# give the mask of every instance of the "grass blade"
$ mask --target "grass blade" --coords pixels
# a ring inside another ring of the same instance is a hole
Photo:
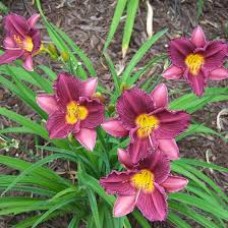
[[[95,195],[92,190],[88,189],[87,192],[88,197],[89,201],[89,204],[92,212],[96,227],[99,228],[101,227],[101,223],[100,220],[98,207]]]
[[[103,52],[107,49],[110,43],[111,42],[114,35],[118,26],[122,15],[126,5],[127,1],[128,0],[118,0],[117,3],[115,10],[114,15],[112,19],[112,23],[111,23],[109,31],[107,36],[106,41],[104,45]]]
[[[124,71],[122,75],[122,84],[125,84],[130,76],[137,63],[141,60],[145,53],[150,49],[152,45],[164,35],[167,31],[167,29],[164,29],[158,32],[145,42],[138,50],[132,58],[128,65]]]
[[[123,38],[122,43],[122,54],[123,58],[125,58],[129,45],[133,29],[135,19],[139,3],[139,0],[129,0],[127,4],[127,16],[124,28]]]

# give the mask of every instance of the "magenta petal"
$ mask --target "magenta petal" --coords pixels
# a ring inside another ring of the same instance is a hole
[[[73,101],[78,101],[79,97],[82,93],[83,87],[83,82],[75,77],[74,77],[67,73],[60,73],[57,78],[55,86],[57,97],[59,98],[59,102],[65,107],[68,102]]]
[[[129,196],[118,196],[118,197],[115,203],[113,210],[113,216],[116,217],[121,217],[126,215],[132,212],[134,209],[136,202],[136,195],[131,195]]]
[[[165,189],[168,192],[176,192],[181,190],[186,187],[187,183],[188,185],[188,180],[184,178],[179,176],[175,176],[169,175],[167,179],[161,184]]]
[[[33,55],[38,54],[36,53],[40,50],[41,44],[41,36],[39,31],[34,29],[30,32],[30,36],[32,37],[33,45],[34,45],[33,48],[32,53]]]
[[[164,110],[159,113],[156,114],[156,115],[160,121],[159,127],[155,130],[155,134],[157,139],[172,139],[174,138],[185,130],[186,130],[189,124],[190,119],[190,115],[187,113],[183,111],[172,111]]]
[[[206,78],[205,74],[203,70],[199,70],[201,71],[196,75],[192,75],[190,72],[186,71],[185,76],[187,79],[194,93],[198,96],[202,96],[203,92],[204,94],[204,89],[206,85],[207,77]]]
[[[160,83],[162,84],[157,85],[153,91],[152,90],[151,96],[153,100],[154,104],[156,108],[163,108],[167,106],[168,104],[168,91],[166,85],[164,83]]]
[[[30,28],[34,28],[35,26],[35,25],[40,17],[40,14],[33,14],[27,21]]]
[[[214,70],[212,70],[209,74],[209,79],[214,80],[220,80],[227,79],[228,77],[228,70],[222,67],[218,68]]]
[[[134,166],[133,165],[131,161],[130,154],[128,153],[129,152],[122,149],[118,149],[118,158],[119,162],[127,168],[130,169]]]
[[[81,121],[81,127],[86,128],[94,128],[98,126],[102,123],[104,122],[104,105],[98,101],[97,100],[81,99],[79,101],[80,105],[84,106],[88,111],[88,115],[85,120]]]
[[[46,113],[51,114],[57,110],[58,108],[56,100],[54,95],[43,94],[36,96],[36,101],[38,104]]]
[[[168,159],[173,160],[175,160],[179,158],[179,149],[176,143],[175,139],[159,139],[158,142],[159,142],[159,146],[160,150],[166,154],[168,158]]]
[[[20,50],[7,50],[5,53],[0,56],[0,64],[5,64],[10,63],[15,60],[21,57],[24,53],[24,51]]]
[[[170,42],[168,50],[171,60],[174,65],[178,67],[182,67],[184,68],[186,67],[185,63],[185,59],[188,54],[193,53],[193,52],[195,48],[194,46],[189,39],[183,38],[179,38],[171,41]]]
[[[75,138],[79,141],[80,144],[88,150],[91,151],[93,150],[96,143],[96,135],[97,135],[95,130],[93,129],[81,128],[79,132],[75,134]]]
[[[168,208],[167,203],[167,197],[165,192],[164,189],[157,184],[155,182],[155,187],[153,192],[151,193],[145,194],[147,193],[140,192],[136,205],[142,213],[148,220],[153,221],[163,221],[166,219],[167,215]]]
[[[127,196],[128,195],[133,195],[135,194],[135,190],[131,183],[131,178],[134,173],[132,172],[120,172],[114,171],[107,176],[100,179],[100,183],[102,187],[106,190],[108,194],[119,194]]]
[[[141,159],[145,158],[148,154],[148,150],[150,146],[150,142],[148,137],[146,138],[141,139],[136,136],[135,135],[133,140],[129,145],[128,150],[131,161],[133,164],[137,164]]]
[[[27,56],[23,65],[24,68],[28,71],[33,71],[34,70],[33,67],[33,63],[32,56],[30,55],[28,56]]]
[[[10,37],[6,37],[3,42],[4,42],[4,48],[6,49],[10,49],[15,48],[15,44],[14,40]]]
[[[140,114],[145,113],[149,113],[154,110],[153,102],[149,95],[145,92],[144,91],[139,89],[139,88],[134,87],[134,88],[125,91],[118,100],[116,108],[117,108],[117,112],[123,125],[129,130],[132,128],[136,127],[135,121],[136,117]]]
[[[141,169],[146,169],[144,168],[151,170],[153,174],[154,172],[155,182],[159,184],[166,180],[170,172],[170,162],[165,154],[159,150],[155,150],[157,151],[152,152],[144,159],[139,162],[139,165]]]
[[[5,29],[9,35],[16,35],[20,36],[25,37],[28,32],[29,28],[28,24],[25,18],[19,15],[11,13],[7,17],[6,15],[5,22]]]
[[[98,79],[96,78],[92,78],[88,79],[87,81],[85,81],[83,86],[84,86],[83,96],[90,97],[91,97],[95,94],[97,85],[98,85]]]
[[[115,119],[111,119],[107,121],[102,124],[101,125],[104,130],[109,134],[115,137],[124,137],[128,136],[129,132],[129,131],[125,129],[119,120]]]
[[[193,31],[191,36],[191,40],[193,44],[197,47],[201,48],[205,46],[206,44],[206,37],[204,32],[200,26],[197,26]]]
[[[65,113],[58,111],[56,111],[56,112],[50,115],[47,121],[47,124],[46,124],[49,135],[51,139],[56,138],[66,138],[70,132],[72,132],[74,126],[72,125],[67,124],[65,120]]]
[[[176,65],[171,65],[169,68],[164,71],[162,75],[167,79],[180,79],[183,75],[183,70],[181,68],[174,66]]]
[[[211,41],[207,46],[203,54],[204,54],[205,58],[204,68],[208,70],[213,70],[219,67],[223,67],[222,66],[227,54],[227,45],[221,41]]]

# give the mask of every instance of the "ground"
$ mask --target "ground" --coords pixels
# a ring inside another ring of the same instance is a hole
[[[103,46],[115,7],[116,1],[112,0],[63,0],[59,1],[51,0],[43,0],[42,5],[46,16],[54,23],[64,30],[87,54],[93,61],[98,76],[107,87],[110,87],[110,73],[104,65],[101,51]],[[155,54],[166,51],[167,44],[170,39],[179,35],[189,35],[193,28],[199,23],[203,28],[209,39],[219,38],[224,39],[228,39],[228,1],[219,0],[215,1],[210,0],[204,1],[205,3],[202,16],[197,21],[197,7],[196,0],[167,0],[161,1],[157,0],[149,1],[154,8],[153,29],[155,33],[166,26],[169,30],[167,35],[156,44],[149,52],[145,58],[145,62]],[[228,156],[226,156],[226,144],[222,139],[212,136],[199,135],[189,137],[179,143],[181,156],[193,158],[199,158],[223,166],[227,166],[228,162]],[[146,31],[146,17],[147,13],[145,1],[141,1],[139,10],[137,16],[129,51],[125,59],[122,59],[121,48],[121,37],[124,18],[108,51],[116,65],[125,65],[136,51],[147,38]],[[228,106],[228,102],[220,102],[207,106],[202,110],[194,114],[193,118],[198,122],[204,123],[208,126],[217,131],[216,119],[219,112]],[[34,118],[34,114],[13,95],[9,93],[10,92],[0,86],[0,104],[10,109]],[[2,154],[8,154],[30,160],[39,157],[39,151],[32,155],[33,139],[29,136],[23,137],[15,138],[20,141],[20,148],[8,151],[1,151]],[[5,3],[12,11],[25,16],[28,16],[37,11],[32,1],[22,0],[6,0]],[[224,173],[211,172],[207,171],[214,179],[225,191],[228,190],[227,182],[228,178]],[[167,83],[171,94],[177,90],[177,86],[181,86],[184,90],[188,89],[184,83],[169,82],[162,80]],[[67,227],[67,218],[61,220],[62,224],[55,222],[46,223],[43,227]],[[0,116],[0,127],[8,127],[13,123]],[[210,83],[211,86],[228,86],[227,81],[223,81],[218,83]],[[172,227],[167,223],[158,223],[155,227]],[[13,218],[4,219],[3,227],[8,227],[7,225]],[[160,74],[163,69],[163,65],[158,65],[157,70]],[[43,25],[39,24],[40,29],[45,33]],[[1,172],[11,172],[2,167]],[[37,64],[42,63],[43,59],[38,59]],[[60,70],[58,65],[55,65],[56,71]],[[45,35],[43,40],[48,41],[48,37]],[[60,163],[52,165],[55,169]],[[64,163],[60,168],[64,170]]]

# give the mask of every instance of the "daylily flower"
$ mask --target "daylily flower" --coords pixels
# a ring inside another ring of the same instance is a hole
[[[4,42],[3,48],[5,49],[5,53],[0,56],[0,64],[5,64],[10,63],[15,60],[20,58],[24,60],[23,67],[29,71],[33,71],[33,62],[32,57],[40,50],[41,44],[41,39],[39,30],[35,29],[35,24],[39,18],[39,14],[34,14],[27,20],[23,17],[19,15],[11,13],[5,19],[5,26],[6,36]]]
[[[168,79],[180,79],[181,77],[185,78],[193,90],[196,95],[201,96],[203,93],[208,79],[213,80],[220,80],[228,78],[228,70],[223,67],[223,64],[226,58],[228,53],[227,46],[224,42],[220,41],[207,41],[204,33],[201,27],[199,26],[194,29],[190,38],[180,38],[174,39],[170,42],[169,46],[168,51],[172,64],[163,74],[164,77]]]
[[[103,122],[104,118],[104,107],[102,103],[97,99],[93,97],[96,90],[97,84],[97,78],[92,78],[85,81],[82,81],[66,73],[60,73],[58,77],[54,86],[55,95],[43,94],[37,96],[37,102],[44,111],[48,113],[49,117],[46,125],[49,135],[51,139],[56,138],[65,138],[71,133],[73,134],[80,144],[89,150],[93,150],[96,142],[96,133],[95,128]]]
[[[168,103],[168,94],[166,84],[160,84],[149,94],[148,94],[136,87],[125,91],[118,100],[117,105],[117,111],[118,117],[114,119],[111,119],[102,124],[103,129],[112,136],[117,137],[125,137],[130,135],[131,139],[129,150],[133,163],[137,163],[141,159],[147,156],[148,151],[148,147],[150,147],[154,150],[158,147],[167,154],[169,159],[177,159],[179,156],[179,151],[174,138],[188,127],[190,115],[183,111],[171,111],[167,109]]]
[[[167,196],[166,192],[177,192],[184,188],[187,184],[188,180],[182,177],[171,175],[169,161],[165,154],[158,150],[139,162],[135,167],[131,162],[131,160],[126,151],[119,149],[118,153],[119,161],[128,169],[122,172],[114,171],[106,177],[100,178],[100,183],[108,194],[117,194],[118,196],[113,209],[113,214],[116,218],[131,213],[136,206],[149,221],[162,221],[166,219],[168,211],[167,200]]]

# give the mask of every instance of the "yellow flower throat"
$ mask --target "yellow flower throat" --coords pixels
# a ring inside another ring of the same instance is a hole
[[[201,67],[204,63],[205,62],[204,57],[200,54],[190,54],[186,57],[185,61],[185,65],[186,64],[191,74],[195,76],[198,74]]]
[[[154,175],[151,171],[146,169],[142,169],[141,171],[133,175],[132,179],[131,177],[131,182],[134,187],[139,190],[143,190],[145,192],[152,192],[154,189]]]
[[[75,124],[80,120],[84,120],[86,119],[88,115],[88,111],[87,108],[78,104],[74,101],[72,101],[68,103],[66,109],[66,114],[65,118],[67,123],[70,124]]]
[[[157,117],[153,115],[143,114],[142,114],[137,117],[135,122],[138,127],[137,134],[138,137],[143,138],[148,137],[152,132],[155,129],[159,126],[159,121]]]
[[[27,35],[23,41],[19,36],[14,35],[14,40],[20,48],[26,51],[31,52],[32,52],[34,46],[33,43],[32,38],[28,36]]]

